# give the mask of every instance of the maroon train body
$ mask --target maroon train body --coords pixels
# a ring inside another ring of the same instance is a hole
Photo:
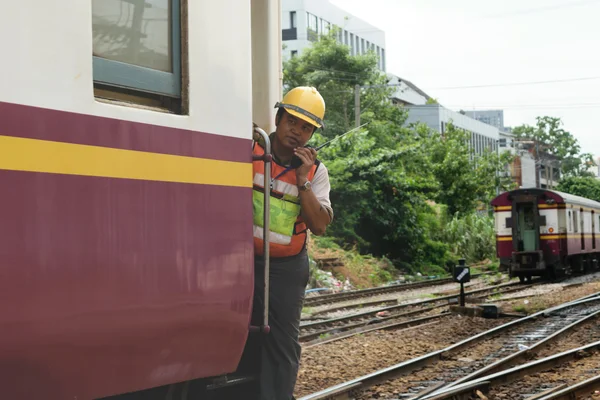
[[[0,46],[7,59],[0,65],[0,399],[87,400],[119,396],[149,399],[197,399],[206,385],[236,374],[249,338],[254,289],[252,123],[272,132],[277,102],[281,100],[281,13],[279,0],[219,1],[164,0],[67,0],[56,2],[34,0],[0,4]]]
[[[497,239],[497,255],[500,260],[501,268],[508,271],[511,277],[518,276],[521,280],[530,279],[534,276],[553,278],[575,272],[579,273],[597,269],[600,258],[600,203],[584,198],[551,190],[531,188],[505,192],[492,201],[495,213],[495,223]]]

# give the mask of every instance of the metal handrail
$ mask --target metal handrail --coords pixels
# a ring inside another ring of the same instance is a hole
[[[269,289],[270,279],[269,281],[270,265],[269,247],[270,209],[271,169],[272,156],[271,149],[271,143],[269,137],[265,131],[260,128],[255,126],[254,131],[258,133],[263,139],[265,144],[264,149],[264,153],[261,158],[265,165],[264,172],[264,201],[263,240],[264,249],[263,251],[264,263],[264,297],[263,324],[259,329],[264,333],[269,333],[270,329],[269,324]]]

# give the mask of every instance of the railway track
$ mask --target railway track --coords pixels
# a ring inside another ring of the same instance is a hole
[[[486,382],[490,375],[503,373],[514,364],[528,358],[541,349],[556,341],[575,328],[600,316],[600,292],[571,302],[560,305],[505,324],[443,349],[381,370],[304,397],[300,400],[333,399],[422,399],[455,398],[456,392],[462,390],[464,395],[470,395],[477,389]],[[410,377],[405,376],[413,371]]]
[[[394,321],[396,327],[413,325],[419,323],[424,323],[446,315],[440,308],[447,308],[450,300],[456,299],[457,294],[454,294],[435,298],[397,305],[372,309],[367,311],[350,315],[319,321],[302,323],[300,327],[300,342],[308,342],[333,334],[339,335],[354,329],[356,335],[362,331],[358,328]],[[532,287],[533,285],[523,287],[519,282],[511,282],[465,292],[472,302],[478,299],[486,298],[491,294],[503,294]],[[414,321],[409,318],[419,314],[419,321]],[[389,328],[386,324],[381,326]]]
[[[305,298],[304,303],[304,307],[312,307],[344,301],[382,294],[399,292],[411,290],[424,287],[441,285],[454,282],[454,278],[444,278],[432,280],[424,281],[373,288],[352,291],[339,293],[329,294]],[[485,273],[475,274],[470,277],[473,279],[486,275],[495,274],[492,272],[483,272]]]
[[[480,394],[493,399],[501,398],[538,400],[565,399],[578,399],[591,394],[600,387],[600,341],[596,341],[589,344],[554,354],[550,356],[479,378],[421,398],[425,400],[462,399],[480,398]]]

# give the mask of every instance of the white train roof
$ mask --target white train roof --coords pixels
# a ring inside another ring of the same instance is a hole
[[[563,198],[564,202],[568,204],[572,204],[577,205],[593,208],[600,208],[600,203],[583,197],[561,192],[554,190],[550,190],[546,189],[546,191],[556,194]]]

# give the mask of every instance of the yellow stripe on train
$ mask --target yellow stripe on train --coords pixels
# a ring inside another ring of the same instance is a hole
[[[0,169],[9,170],[129,179],[242,187],[252,187],[252,164],[248,163],[225,161],[111,148],[6,136],[0,136]]]
[[[566,238],[573,239],[579,239],[583,236],[584,239],[591,239],[595,238],[600,239],[600,235],[584,234],[585,235],[577,234],[568,234],[570,235],[562,234],[557,235],[540,235],[540,240],[549,240],[568,239]],[[498,241],[512,241],[512,236],[497,236],[496,239]]]
[[[566,204],[538,204],[538,209],[562,209],[566,208]],[[501,211],[510,211],[512,210],[512,206],[508,205],[510,206],[498,206],[494,207],[494,211],[498,212]]]

